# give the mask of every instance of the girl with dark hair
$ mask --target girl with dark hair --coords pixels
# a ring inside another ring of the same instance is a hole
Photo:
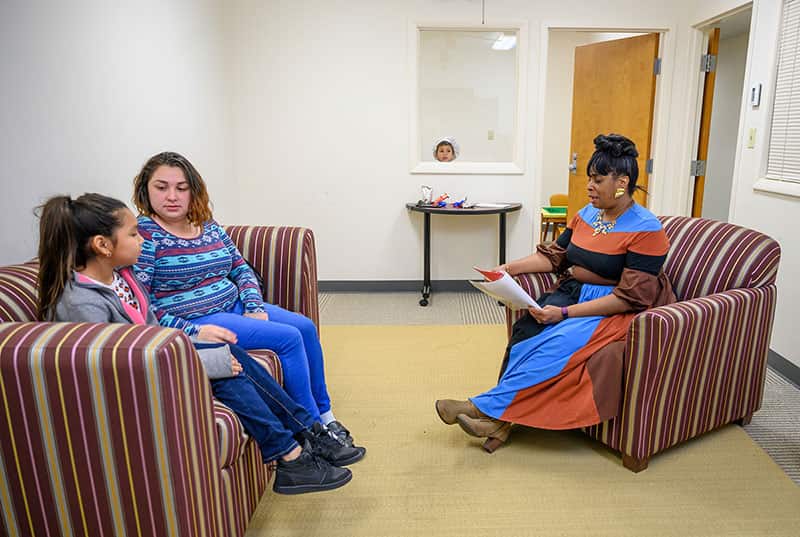
[[[435,406],[440,418],[447,424],[457,423],[470,435],[490,438],[483,447],[492,452],[507,439],[512,423],[549,429],[570,429],[593,425],[614,417],[619,405],[601,399],[602,386],[619,386],[621,373],[612,367],[618,360],[612,351],[621,350],[612,344],[624,340],[628,326],[637,312],[675,301],[670,283],[661,270],[670,244],[658,218],[632,199],[638,178],[637,151],[633,142],[622,135],[598,135],[594,141],[596,149],[587,165],[589,203],[579,211],[554,243],[539,245],[535,254],[496,267],[510,275],[540,272],[556,272],[560,276],[555,285],[537,301],[542,309],[532,308],[516,322],[502,363],[499,381],[495,387],[466,401],[438,400]]]
[[[158,324],[145,293],[134,277],[130,267],[139,257],[143,240],[138,232],[137,221],[132,212],[121,201],[98,194],[85,194],[74,200],[67,196],[56,196],[41,206],[39,256],[40,261],[38,318],[44,321],[59,321],[146,324]],[[352,477],[350,470],[337,467],[355,462],[364,456],[363,450],[343,446],[327,434],[321,423],[314,420],[308,412],[290,398],[274,379],[244,351],[236,346],[195,342],[199,357],[209,377],[214,396],[236,413],[245,429],[259,444],[264,463],[278,460],[274,491],[291,494],[333,489],[345,485]],[[304,442],[305,450],[297,441]]]
[[[212,218],[205,183],[193,165],[181,154],[166,152],[155,155],[148,160],[134,180],[134,201],[140,212],[139,230],[144,239],[141,255],[134,267],[138,280],[148,292],[160,324],[183,330],[188,334],[222,342],[236,341],[245,349],[270,349],[277,353],[284,369],[286,391],[314,417],[322,422],[331,434],[345,446],[353,447],[353,439],[346,427],[335,418],[326,386],[323,355],[316,327],[307,317],[264,302],[255,275],[223,228]]]

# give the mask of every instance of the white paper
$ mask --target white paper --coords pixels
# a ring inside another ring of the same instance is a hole
[[[505,208],[510,206],[510,204],[496,203],[476,203],[475,202],[474,207],[479,208]]]
[[[472,285],[481,291],[511,308],[515,310],[532,307],[536,309],[541,309],[537,302],[510,276],[504,272],[502,277],[495,281],[469,281]]]

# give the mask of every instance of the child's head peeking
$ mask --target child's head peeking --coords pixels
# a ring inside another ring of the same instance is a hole
[[[435,159],[440,162],[449,162],[454,160],[458,157],[459,147],[454,138],[450,137],[445,137],[438,140],[435,144],[433,154]]]

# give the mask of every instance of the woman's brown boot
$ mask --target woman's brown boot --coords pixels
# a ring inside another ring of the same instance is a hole
[[[437,413],[442,421],[447,424],[455,424],[458,415],[463,414],[470,417],[477,418],[486,416],[478,410],[470,400],[464,401],[446,399],[444,400],[437,400],[435,403]]]
[[[504,443],[510,434],[512,423],[494,419],[489,417],[484,417],[474,418],[464,414],[457,415],[457,421],[460,426],[466,433],[479,438],[488,438],[483,447],[487,452],[492,453]]]

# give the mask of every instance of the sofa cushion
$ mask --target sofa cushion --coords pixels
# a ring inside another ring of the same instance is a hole
[[[214,416],[217,433],[221,468],[225,468],[231,466],[244,454],[247,442],[252,441],[245,431],[235,413],[222,403],[214,398]],[[278,357],[274,352],[267,350],[252,350],[247,352],[282,384],[282,372]]]
[[[36,288],[37,280],[38,262],[29,262],[24,264],[10,265],[0,267],[0,322],[27,322],[36,320],[37,298],[38,293]]]

